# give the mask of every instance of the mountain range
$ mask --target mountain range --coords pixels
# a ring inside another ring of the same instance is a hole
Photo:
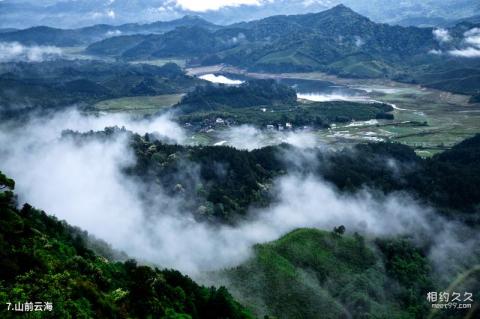
[[[0,41],[9,42],[15,41],[27,45],[33,44],[36,45],[51,45],[63,47],[86,45],[103,39],[122,35],[162,33],[168,32],[180,27],[201,27],[207,30],[215,30],[220,27],[211,23],[196,16],[185,16],[179,19],[168,21],[159,21],[145,24],[133,23],[115,26],[106,24],[97,24],[97,25],[73,29],[62,29],[45,26],[38,26],[20,30],[14,29],[4,29],[0,30]]]
[[[388,78],[404,82],[417,83],[436,88],[459,93],[478,94],[478,85],[480,77],[480,50],[474,36],[480,25],[467,21],[462,22],[448,29],[405,27],[376,23],[343,5],[325,11],[301,15],[282,15],[269,17],[264,19],[238,23],[214,30],[196,26],[192,27],[178,28],[164,34],[115,37],[92,44],[86,49],[90,54],[105,55],[126,60],[145,60],[163,58],[182,57],[189,60],[190,65],[209,65],[222,63],[256,71],[277,72],[320,71],[347,77],[366,78]]]
[[[416,83],[443,90],[472,95],[479,95],[480,71],[480,45],[477,38],[480,26],[473,17],[448,28],[427,28],[394,26],[375,22],[343,5],[338,5],[328,10],[300,15],[281,15],[223,26],[213,24],[197,16],[188,16],[168,22],[157,22],[148,24],[98,25],[77,29],[58,29],[47,27],[39,27],[0,33],[0,42],[17,42],[27,45],[85,46],[88,54],[128,61],[140,61],[170,58],[183,58],[191,66],[221,64],[226,64],[255,71],[272,72],[299,72],[320,71],[346,77],[363,78],[387,78],[403,82]]]
[[[2,0],[0,4],[0,28],[11,27],[22,28],[40,25],[69,28],[107,23],[117,25],[126,23],[137,22],[147,23],[159,20],[170,20],[179,18],[185,15],[197,14],[214,23],[227,25],[235,22],[259,19],[273,15],[292,14],[302,14],[310,12],[321,11],[342,3],[352,8],[358,12],[378,22],[396,23],[410,19],[427,18],[432,22],[465,18],[475,15],[480,9],[480,4],[474,0],[428,0],[424,1],[408,0],[401,1],[385,0],[364,1],[360,0],[274,0],[242,1],[229,2],[225,5],[210,6],[206,3],[198,4],[180,0],[143,0],[139,1],[117,0],[86,0],[82,1],[68,0],[51,0],[45,1],[21,0]]]

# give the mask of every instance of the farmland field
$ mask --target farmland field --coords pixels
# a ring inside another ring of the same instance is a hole
[[[330,129],[319,130],[315,133],[319,139],[326,143],[350,143],[387,140],[399,142],[413,147],[419,155],[427,157],[444,150],[459,142],[480,132],[480,104],[472,104],[468,103],[470,96],[455,94],[413,85],[384,80],[346,79],[318,72],[273,74],[267,73],[253,73],[234,68],[221,66],[213,66],[187,70],[189,74],[197,76],[207,73],[224,74],[233,78],[272,78],[283,81],[288,81],[289,85],[301,87],[294,82],[309,81],[308,88],[303,93],[326,96],[339,96],[346,101],[350,98],[358,100],[359,96],[349,95],[353,92],[361,92],[364,102],[379,101],[394,105],[394,121],[379,120],[332,125]],[[316,86],[317,82],[318,90],[310,89]],[[341,93],[333,95],[332,91]],[[326,87],[326,83],[330,83],[330,87]]]
[[[182,94],[167,94],[169,95],[149,96],[128,97],[101,101],[94,105],[95,109],[99,111],[112,112],[124,112],[142,115],[151,114],[155,113],[164,108],[170,107],[180,101]]]

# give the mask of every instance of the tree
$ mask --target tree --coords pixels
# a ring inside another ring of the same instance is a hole
[[[0,171],[0,190],[4,189],[8,187],[11,190],[13,190],[15,186],[15,181],[9,178]]]
[[[344,234],[346,229],[344,225],[341,225],[337,227],[334,227],[333,232],[335,235],[339,235],[340,236]]]

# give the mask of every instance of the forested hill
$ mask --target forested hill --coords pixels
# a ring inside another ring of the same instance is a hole
[[[197,285],[194,281],[175,270],[164,270],[138,265],[135,261],[117,262],[96,254],[86,246],[87,234],[34,208],[27,204],[18,210],[13,191],[15,183],[0,172],[0,288],[1,318],[18,318],[20,313],[7,310],[7,303],[12,303],[11,308],[17,303],[36,302],[53,302],[53,311],[41,312],[41,318],[158,318],[181,319],[244,319],[253,318],[247,311],[234,300],[225,288],[208,288]]]
[[[394,143],[381,143],[359,144],[352,149],[348,148],[331,152],[310,150],[308,161],[300,165],[288,161],[286,154],[301,154],[305,151],[288,145],[272,146],[251,151],[241,150],[224,146],[193,146],[171,145],[150,134],[142,136],[117,129],[111,128],[103,132],[80,133],[66,132],[64,137],[72,137],[80,140],[91,137],[109,138],[113,134],[122,133],[129,134],[130,144],[137,158],[136,163],[126,169],[125,173],[133,177],[138,177],[152,190],[159,186],[172,197],[177,197],[184,207],[184,211],[192,213],[196,219],[213,223],[234,224],[248,217],[248,213],[252,207],[266,207],[276,199],[271,191],[275,178],[291,174],[313,175],[332,183],[340,193],[355,193],[367,188],[387,194],[398,192],[405,192],[427,206],[432,206],[445,215],[472,225],[480,226],[480,190],[477,186],[480,182],[479,154],[480,150],[480,135],[468,139],[449,150],[430,159],[424,159],[416,155],[410,147]],[[196,166],[197,170],[185,169]]]
[[[297,100],[297,96],[295,90],[285,85],[277,83],[273,80],[252,80],[244,83],[239,86],[199,86],[193,91],[184,96],[177,108],[184,113],[218,110],[222,107],[229,106],[235,108],[245,108],[255,106],[290,105],[296,104]]]
[[[176,93],[182,93],[194,87],[200,80],[187,76],[179,66],[173,63],[169,63],[162,66],[136,65],[125,63],[107,63],[100,61],[83,61],[58,60],[39,63],[6,63],[0,64],[0,116],[24,116],[29,111],[57,110],[75,104],[81,108],[102,100],[121,97],[148,96]]]
[[[414,247],[409,241],[401,239],[379,239],[372,242],[357,234],[343,234],[344,228],[340,226],[331,232],[314,229],[300,229],[287,234],[276,241],[254,246],[254,255],[251,259],[239,266],[219,273],[220,278],[226,277],[232,288],[239,292],[243,299],[254,308],[258,317],[269,312],[279,319],[289,319],[293,318],[314,319],[319,318],[318,313],[322,314],[321,318],[333,319],[342,318],[427,318],[429,311],[429,306],[424,296],[428,291],[436,289],[433,282],[429,262],[422,251]],[[452,310],[450,318],[458,318]]]

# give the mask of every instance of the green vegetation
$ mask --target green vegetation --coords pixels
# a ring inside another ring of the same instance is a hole
[[[408,241],[400,239],[369,242],[359,235],[343,235],[336,232],[328,232],[311,229],[301,229],[292,232],[273,242],[255,246],[253,258],[241,265],[217,274],[222,278],[226,278],[230,286],[239,298],[253,307],[257,316],[272,315],[277,319],[304,318],[426,318],[429,310],[425,295],[427,291],[434,290],[429,265],[425,256]]]
[[[152,65],[120,63],[108,63],[97,61],[53,61],[55,62],[31,63],[9,63],[0,65],[0,114],[7,116],[18,116],[25,115],[28,110],[54,110],[75,104],[80,107],[87,108],[91,105],[103,100],[125,97],[144,96],[153,96],[183,93],[196,85],[200,81],[186,75],[177,65],[171,63],[158,67]]]
[[[218,86],[209,86],[197,87],[194,91],[187,94],[175,108],[179,110],[178,121],[204,127],[216,124],[216,119],[220,118],[222,123],[235,124],[251,124],[261,127],[268,125],[284,125],[288,123],[295,127],[311,126],[323,128],[334,122],[349,122],[353,120],[362,121],[373,119],[393,119],[393,115],[389,113],[394,109],[387,104],[377,103],[334,102],[314,103],[298,103],[295,91],[287,86],[278,83],[273,80],[257,80],[246,82],[238,87]]]
[[[182,99],[182,94],[166,94],[168,95],[150,96],[145,96],[129,97],[107,100],[101,101],[95,104],[94,108],[101,111],[116,112],[126,112],[138,114],[154,114],[165,108],[171,107]]]
[[[125,169],[125,173],[145,183],[146,193],[155,192],[160,186],[167,195],[177,199],[182,206],[182,211],[193,213],[196,219],[216,224],[221,223],[234,224],[245,218],[249,208],[253,206],[264,207],[271,203],[271,196],[269,188],[273,178],[283,173],[281,163],[276,159],[277,149],[273,147],[256,150],[251,152],[238,150],[230,147],[171,145],[171,141],[159,140],[152,133],[142,136],[117,128],[108,128],[104,131],[98,132],[80,133],[69,131],[63,132],[63,138],[72,138],[81,141],[91,138],[109,139],[117,134],[126,134],[137,160],[135,164]]]
[[[154,189],[155,185],[160,185],[169,195],[181,198],[186,211],[195,212],[196,219],[219,223],[235,223],[245,216],[248,210],[252,205],[265,206],[270,203],[269,185],[273,177],[279,174],[280,166],[269,160],[275,157],[273,148],[267,148],[251,152],[238,150],[228,147],[191,147],[165,144],[159,141],[148,141],[152,138],[148,134],[145,138],[135,135],[131,141],[137,157],[137,162],[135,166],[127,169],[127,173],[139,177]]]
[[[343,191],[355,191],[366,186],[387,193],[398,191],[405,191],[411,194],[419,201],[432,205],[444,214],[454,218],[458,218],[470,224],[478,225],[480,221],[479,217],[480,191],[476,185],[480,182],[480,134],[455,146],[451,149],[425,160],[417,156],[411,148],[399,144],[383,143],[356,145],[355,150],[355,157],[348,151],[339,152],[329,156],[320,155],[319,160],[329,163],[329,165],[320,165],[318,173]]]
[[[26,205],[17,210],[13,192],[14,182],[0,173],[0,248],[0,302],[12,302],[30,300],[52,301],[55,305],[51,318],[125,317],[136,318],[252,318],[250,314],[231,298],[226,289],[202,288],[176,271],[139,266],[134,261],[118,262],[105,257],[116,256],[105,244],[94,241],[87,234]],[[214,274],[224,281],[239,300],[253,309],[255,315],[281,318],[324,318],[339,318],[350,315],[354,318],[424,318],[431,314],[425,297],[426,292],[443,290],[425,257],[427,248],[419,248],[403,238],[365,239],[357,234],[351,235],[340,225],[329,232],[306,229],[297,230],[274,242],[254,246],[254,257],[237,267]],[[234,223],[243,220],[249,207],[269,205],[275,201],[269,190],[272,179],[296,169],[281,159],[284,152],[296,152],[292,146],[282,145],[248,152],[226,147],[181,146],[163,143],[151,135],[142,136],[111,128],[101,132],[81,134],[66,131],[63,138],[109,138],[115,134],[128,134],[138,162],[124,172],[145,181],[146,192],[154,191],[160,186],[185,205],[185,211],[193,211],[197,219],[214,223]],[[446,151],[427,160],[419,158],[412,149],[399,144],[385,143],[357,145],[354,150],[312,154],[319,165],[304,165],[299,174],[316,174],[335,185],[341,192],[354,192],[368,187],[388,193],[404,191],[435,207],[453,220],[478,227],[479,182],[480,134]],[[456,318],[458,313],[448,311],[434,316],[440,318]],[[97,256],[89,247],[103,254]]]
[[[259,106],[290,105],[296,103],[297,97],[294,90],[284,85],[276,83],[274,80],[256,80],[246,82],[238,86],[213,86],[213,85],[198,87],[193,91],[184,96],[178,108],[184,113],[189,113],[201,111],[213,111],[217,110],[223,106],[228,106],[234,108],[244,108],[254,106]]]
[[[213,319],[242,319],[253,318],[250,314],[234,300],[225,288],[208,288],[199,286],[189,278],[174,270],[164,270],[138,265],[135,261],[117,262],[96,254],[87,247],[87,242],[92,242],[87,233],[72,227],[26,204],[22,209],[17,209],[12,191],[15,183],[0,173],[0,188],[9,190],[0,192],[0,301],[3,306],[0,312],[2,318],[18,318],[18,313],[7,311],[6,303],[49,302],[53,304],[53,312],[33,312],[28,314],[28,318],[126,318]],[[95,245],[105,246],[104,242]]]
[[[201,126],[216,125],[216,119],[220,118],[230,124],[249,124],[264,128],[268,125],[272,125],[276,127],[279,125],[283,126],[287,123],[291,124],[293,128],[308,126],[319,128],[323,128],[327,127],[332,123],[347,123],[353,121],[366,121],[372,119],[393,119],[393,114],[387,113],[391,111],[390,105],[378,103],[372,104],[339,101],[337,102],[328,102],[305,104],[298,104],[294,106],[276,106],[272,108],[261,107],[261,106],[238,109],[239,108],[224,107],[218,106],[216,111],[204,111],[192,112],[191,114],[178,116],[178,120],[182,123],[189,123],[196,126]]]

